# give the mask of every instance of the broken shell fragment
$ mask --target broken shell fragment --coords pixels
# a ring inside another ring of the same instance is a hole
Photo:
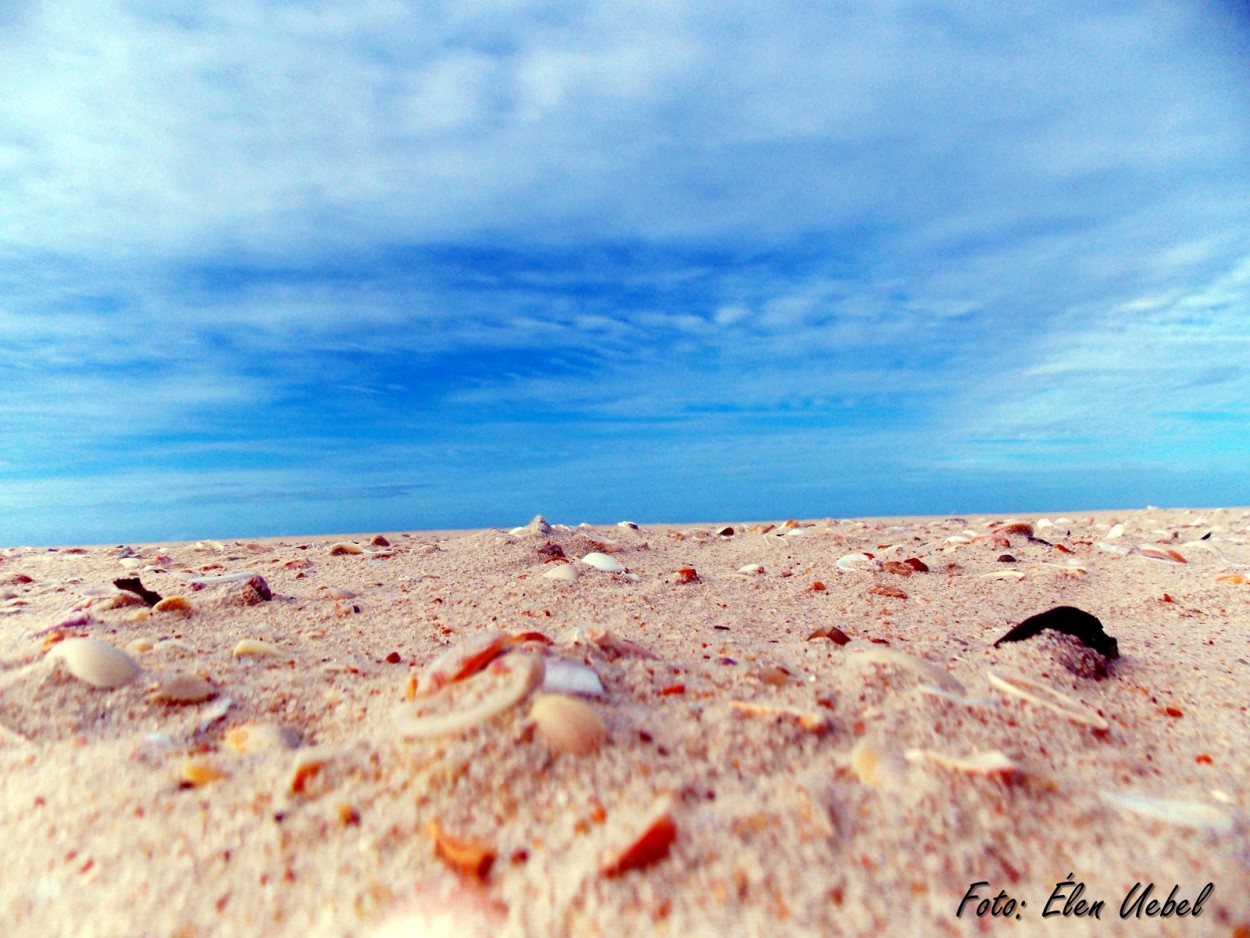
[[[765,573],[765,567],[761,564],[746,564],[738,569],[737,573],[749,575],[757,575]]]
[[[485,879],[496,857],[496,849],[482,842],[452,837],[446,834],[437,819],[431,819],[426,825],[424,833],[432,841],[436,854],[458,873],[481,880]]]
[[[671,812],[669,799],[662,799],[652,811],[648,821],[634,837],[621,847],[607,854],[600,863],[599,873],[606,878],[613,878],[631,870],[644,868],[664,858],[677,837],[677,828]]]
[[[910,762],[929,761],[946,768],[970,774],[1013,778],[1022,774],[1021,766],[1001,752],[996,750],[978,752],[965,757],[950,756],[935,751],[922,749],[911,749],[904,753],[904,758]]]
[[[986,672],[987,679],[992,686],[1007,694],[1018,697],[1030,703],[1048,709],[1065,717],[1074,722],[1104,731],[1109,728],[1109,723],[1095,711],[1071,698],[1039,683],[1017,675],[1000,674],[991,669]]]
[[[483,671],[465,680],[449,685],[437,694],[418,699],[402,709],[399,715],[399,734],[408,738],[432,738],[468,729],[501,713],[517,704],[542,682],[545,667],[542,659],[520,654],[512,654],[494,661]]]
[[[606,554],[599,552],[591,552],[582,557],[581,561],[594,568],[603,572],[616,573],[625,572],[626,568],[618,561],[614,558]]]
[[[186,672],[179,672],[162,679],[151,695],[152,699],[159,702],[179,704],[196,703],[206,700],[216,692],[213,685],[200,675]]]
[[[330,547],[329,554],[333,556],[346,555],[358,555],[363,553],[363,548],[356,544],[347,542],[339,542]]]
[[[199,787],[227,777],[226,773],[211,763],[200,759],[188,758],[182,761],[179,768],[178,775],[180,784],[184,787]]]
[[[1229,813],[1212,805],[1190,800],[1168,799],[1114,792],[1103,790],[1099,794],[1105,802],[1140,815],[1184,827],[1209,829],[1218,833],[1229,833],[1233,828],[1233,818]]]
[[[580,700],[557,694],[543,694],[536,698],[530,710],[530,718],[535,724],[539,733],[553,751],[559,754],[587,755],[597,750],[607,738],[607,729],[594,709]]]
[[[72,676],[97,688],[112,689],[123,686],[133,680],[140,672],[140,667],[129,654],[108,643],[94,638],[70,638],[59,642],[48,654],[49,659],[61,661]]]
[[[273,657],[282,655],[284,651],[278,646],[269,642],[253,639],[244,639],[237,643],[232,652],[232,657]]]
[[[859,572],[865,572],[873,567],[873,559],[864,553],[854,553],[842,556],[835,562],[837,567],[841,570]]]
[[[296,794],[304,794],[309,786],[309,782],[319,774],[321,770],[333,760],[333,752],[327,747],[305,749],[297,754],[293,767],[290,791]]]
[[[915,674],[927,681],[945,689],[958,693],[964,693],[964,685],[946,671],[925,660],[887,648],[853,640],[846,648],[853,653],[847,662],[859,665],[872,664],[890,665],[902,668]]]

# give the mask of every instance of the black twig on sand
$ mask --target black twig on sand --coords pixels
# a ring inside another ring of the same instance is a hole
[[[1022,641],[1033,637],[1048,629],[1073,636],[1086,646],[1093,649],[1109,659],[1118,657],[1118,645],[1116,639],[1106,633],[1100,620],[1091,614],[1072,606],[1060,606],[1027,618],[993,643],[995,647],[1005,642]]]
[[[122,590],[134,593],[142,598],[148,606],[154,606],[163,599],[159,594],[144,587],[138,577],[131,578],[120,578],[113,581],[114,586]]]

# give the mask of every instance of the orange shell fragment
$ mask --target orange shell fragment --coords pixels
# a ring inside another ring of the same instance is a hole
[[[1215,582],[1221,582],[1244,585],[1250,582],[1250,578],[1242,574],[1229,574],[1217,577]]]
[[[676,825],[666,805],[655,815],[635,838],[623,847],[606,856],[600,867],[600,874],[605,877],[612,878],[634,869],[640,869],[659,861],[666,856],[677,835]]]
[[[497,855],[494,848],[484,843],[451,837],[444,833],[437,819],[432,819],[425,825],[424,834],[432,840],[436,854],[458,873],[481,880],[485,879]]]

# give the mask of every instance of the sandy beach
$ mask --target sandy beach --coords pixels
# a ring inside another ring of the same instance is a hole
[[[85,936],[679,935],[1250,935],[1250,510],[1147,509],[1061,515],[573,526],[513,518],[519,528],[54,548],[10,546],[0,552],[0,824],[5,840],[0,912],[5,936]],[[1064,607],[1020,639],[994,644],[1031,617]]]

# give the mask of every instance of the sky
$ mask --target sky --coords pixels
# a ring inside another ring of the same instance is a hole
[[[1191,0],[997,3],[956,0],[456,2],[241,0],[168,4],[160,0],[7,0],[0,8],[0,547],[522,525],[539,512],[555,523],[682,522],[925,514],[1023,514],[1119,507],[1250,505],[1250,4]]]

